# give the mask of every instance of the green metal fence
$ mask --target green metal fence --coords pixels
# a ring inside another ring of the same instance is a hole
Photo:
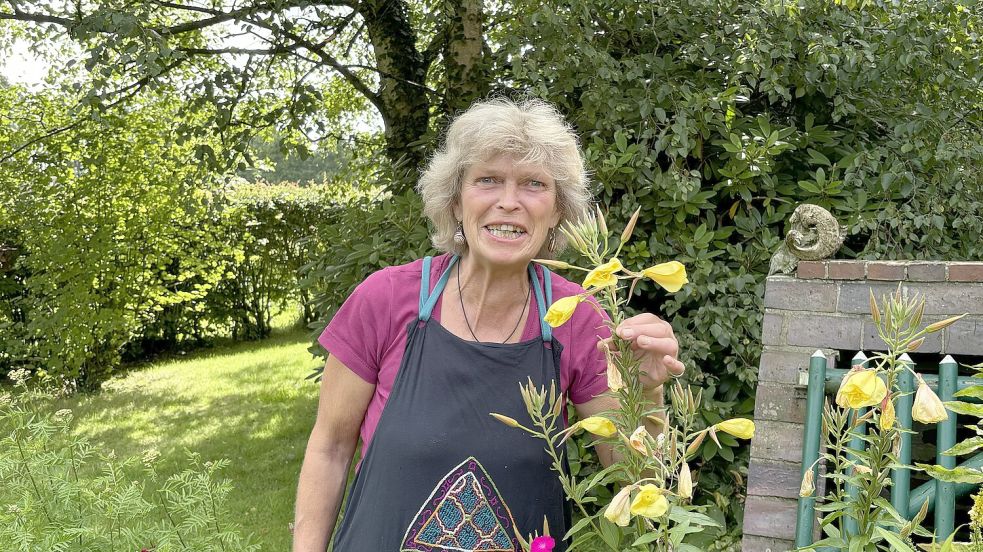
[[[954,530],[955,499],[974,490],[975,485],[963,485],[933,480],[911,490],[910,470],[900,466],[892,471],[891,503],[898,512],[911,518],[919,511],[923,503],[928,501],[930,510],[934,510],[935,534],[940,541],[945,540]],[[808,386],[801,475],[805,476],[805,470],[812,469],[815,482],[819,477],[817,460],[820,456],[822,415],[826,395],[834,395],[849,369],[828,368],[826,356],[818,349],[812,356],[808,376]],[[938,364],[938,374],[922,374],[923,378],[929,386],[934,388],[942,401],[952,400],[954,393],[959,389],[980,383],[972,378],[958,376],[958,365],[952,357],[947,355]],[[795,543],[797,547],[807,547],[813,543],[816,519],[815,510],[815,496],[799,497]],[[936,463],[947,468],[956,468],[956,458],[940,454],[956,444],[957,416],[949,410],[949,418],[938,425]],[[902,428],[911,430],[914,380],[910,371],[903,371],[898,382],[901,392],[896,404],[897,424]],[[899,461],[902,466],[911,466],[912,433],[901,433]],[[868,430],[864,422],[855,428],[856,435],[850,441],[850,450],[859,450],[864,444],[860,436]],[[983,452],[964,462],[961,466],[978,468],[983,466]],[[851,366],[864,365],[868,359],[861,351],[852,359]],[[854,519],[844,527],[848,534],[856,534],[858,530]],[[902,355],[901,360],[914,367],[909,355]],[[847,492],[855,497],[857,489],[848,487]],[[861,410],[853,414],[860,417],[865,413]]]

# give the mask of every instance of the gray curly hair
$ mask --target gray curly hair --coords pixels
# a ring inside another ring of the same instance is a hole
[[[502,153],[514,155],[522,162],[540,164],[555,181],[560,223],[578,220],[586,211],[592,200],[583,159],[575,132],[555,107],[545,101],[534,99],[517,102],[500,98],[476,103],[454,120],[448,129],[442,146],[432,157],[417,186],[423,202],[424,213],[433,223],[432,241],[437,250],[461,254],[466,247],[455,244],[453,238],[457,225],[453,209],[459,198],[464,175],[471,166]],[[567,244],[561,233],[556,233],[557,252]],[[544,242],[538,256],[545,258],[553,255]]]

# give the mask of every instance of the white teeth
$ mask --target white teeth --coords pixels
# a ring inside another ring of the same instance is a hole
[[[520,233],[525,233],[520,227],[508,224],[501,224],[499,225],[488,225],[487,227],[490,231],[495,230]]]

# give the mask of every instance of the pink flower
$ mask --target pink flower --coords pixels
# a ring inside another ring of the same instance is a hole
[[[549,535],[537,537],[532,541],[530,551],[533,552],[550,552],[554,549],[555,543],[554,539]]]

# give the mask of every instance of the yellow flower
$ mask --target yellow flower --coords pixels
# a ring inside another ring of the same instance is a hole
[[[629,524],[631,512],[629,511],[630,497],[631,490],[635,487],[631,485],[624,488],[612,498],[611,502],[605,510],[603,516],[611,522],[621,527],[625,527]]]
[[[893,427],[896,420],[896,416],[895,409],[893,405],[893,402],[890,397],[887,397],[879,418],[878,424],[881,429],[885,431],[889,430]]]
[[[917,421],[928,424],[935,423],[946,420],[948,417],[945,407],[937,395],[928,386],[920,376],[918,378],[918,385],[912,409],[912,418]]]
[[[645,438],[648,433],[644,426],[639,426],[631,435],[629,438],[629,445],[635,450],[644,455],[648,454],[645,443]]]
[[[597,267],[589,272],[582,284],[584,288],[589,289],[593,287],[606,287],[615,285],[617,281],[615,274],[624,268],[617,258],[614,258],[609,261]]]
[[[836,397],[836,402],[839,407],[857,409],[875,405],[881,402],[887,394],[887,388],[885,383],[877,374],[875,370],[858,369],[848,373],[841,384]]]
[[[663,516],[668,510],[668,502],[661,489],[652,484],[647,484],[642,486],[631,504],[630,513],[652,519]]]
[[[753,420],[742,418],[735,418],[720,422],[714,426],[716,429],[742,439],[749,439],[753,438],[755,427]]]
[[[693,487],[691,471],[687,463],[684,461],[680,468],[677,487],[678,493],[681,498],[688,499],[693,496]]]
[[[615,425],[609,419],[597,416],[592,416],[580,421],[579,423],[582,428],[596,435],[603,437],[610,437],[617,432]]]
[[[558,327],[565,323],[571,318],[579,303],[583,301],[583,297],[579,295],[575,295],[559,299],[552,304],[549,308],[544,319],[551,327]]]
[[[685,266],[681,263],[677,261],[671,261],[647,268],[642,271],[643,275],[653,280],[669,292],[675,292],[688,282]]]

